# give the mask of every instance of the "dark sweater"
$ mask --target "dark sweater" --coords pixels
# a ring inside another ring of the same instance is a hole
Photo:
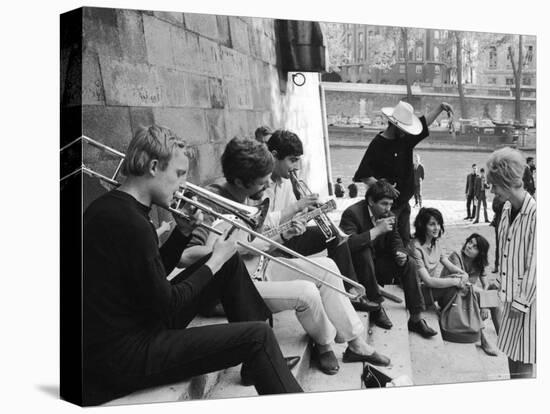
[[[159,250],[156,230],[149,218],[150,209],[126,193],[114,189],[91,204],[84,214],[83,227],[83,261],[84,347],[90,358],[97,359],[121,352],[130,352],[135,347],[144,346],[150,334],[166,327],[170,317],[196,297],[212,276],[210,269],[203,265],[186,279],[173,286],[165,278],[174,268],[189,240],[176,229]]]
[[[359,182],[364,178],[373,177],[377,179],[385,179],[392,184],[396,184],[396,188],[400,191],[400,196],[394,201],[394,207],[398,207],[404,205],[413,196],[414,192],[413,153],[415,147],[420,141],[429,136],[429,130],[424,116],[419,118],[422,124],[423,128],[420,134],[415,136],[407,134],[405,137],[390,140],[383,137],[380,133],[376,135],[369,145],[353,178],[353,182]]]

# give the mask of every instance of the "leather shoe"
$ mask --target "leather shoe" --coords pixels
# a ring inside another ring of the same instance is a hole
[[[318,348],[314,346],[313,351],[313,357],[317,362],[320,370],[324,373],[328,375],[335,375],[339,370],[339,366],[337,358],[332,350],[327,352],[319,353]]]
[[[391,329],[393,325],[386,312],[384,308],[380,307],[381,308],[377,311],[371,312],[370,315],[372,318],[375,325],[384,329]]]
[[[241,369],[241,384],[245,386],[249,386],[254,385],[254,380],[253,380],[251,371],[245,367],[244,363]],[[284,359],[289,370],[290,370],[297,365],[301,358],[300,356],[291,356],[287,357],[284,357]]]
[[[425,338],[428,338],[433,336],[437,334],[437,332],[433,329],[429,327],[424,319],[422,319],[417,322],[413,322],[413,321],[409,319],[408,324],[408,329],[409,331],[418,333]]]
[[[357,299],[351,300],[352,305],[356,311],[371,312],[375,311],[380,309],[380,304],[369,300],[364,296],[361,297]]]
[[[498,356],[498,351],[490,344],[482,340],[481,343],[481,347],[486,354],[490,356]]]
[[[348,347],[345,351],[343,355],[343,362],[366,362],[375,365],[384,366],[388,366],[391,362],[389,358],[383,355],[376,352],[370,355],[364,355],[356,353]]]

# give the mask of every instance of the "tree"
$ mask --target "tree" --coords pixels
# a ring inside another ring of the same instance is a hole
[[[321,22],[320,24],[325,38],[328,54],[328,65],[329,71],[339,71],[339,67],[349,62],[351,51],[346,42],[345,29],[345,24],[335,23],[329,23]]]
[[[515,82],[515,121],[521,125],[521,88],[523,61],[523,35],[518,35],[519,38],[518,43],[518,60],[516,66],[515,57],[515,53],[513,45],[511,43],[508,47],[508,56],[510,59],[512,67],[512,70]]]
[[[514,87],[515,101],[514,110],[515,123],[521,123],[521,93],[522,71],[525,63],[523,49],[524,35],[498,34],[486,34],[482,37],[483,41],[482,50],[486,51],[491,47],[496,47],[497,50],[504,47],[506,55],[510,61],[514,82]]]
[[[456,60],[457,82],[460,106],[461,116],[463,118],[468,118],[468,116],[465,102],[463,82],[462,76],[463,74],[463,33],[458,31],[452,31],[451,33],[455,43],[456,53]]]

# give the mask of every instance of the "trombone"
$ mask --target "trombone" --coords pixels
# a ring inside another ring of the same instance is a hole
[[[259,207],[252,207],[235,202],[191,183],[185,183],[174,196],[176,200],[176,207],[159,206],[169,211],[184,218],[188,218],[187,214],[178,209],[182,203],[189,204],[214,217],[229,223],[233,230],[237,228],[249,234],[249,240],[256,238],[261,239],[276,248],[294,257],[302,260],[338,277],[352,285],[360,292],[356,295],[347,292],[327,282],[280,259],[258,249],[247,242],[236,241],[237,244],[297,272],[302,274],[352,299],[365,295],[365,288],[358,283],[296,252],[254,230],[261,229],[269,207],[269,199],[264,200]],[[61,151],[80,140],[121,158],[119,163],[112,177],[108,177],[89,168],[82,164],[81,171],[106,182],[116,187],[120,185],[116,179],[121,169],[125,154],[83,135],[83,136],[62,148]],[[222,214],[213,208],[186,195],[187,192],[203,198],[209,203],[228,213]],[[219,235],[224,233],[213,227],[203,223],[199,225]],[[61,181],[78,172],[78,170],[63,177]],[[227,214],[235,216],[238,220],[230,218]]]

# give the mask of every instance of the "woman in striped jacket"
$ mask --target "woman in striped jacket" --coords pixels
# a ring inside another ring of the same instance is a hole
[[[505,202],[498,227],[500,268],[497,279],[504,306],[497,345],[508,357],[511,378],[534,377],[535,372],[534,367],[536,360],[536,218],[536,202],[523,187],[522,179],[525,166],[525,160],[519,151],[509,148],[503,148],[492,153],[487,162],[487,178],[492,187],[491,192],[501,200]]]

